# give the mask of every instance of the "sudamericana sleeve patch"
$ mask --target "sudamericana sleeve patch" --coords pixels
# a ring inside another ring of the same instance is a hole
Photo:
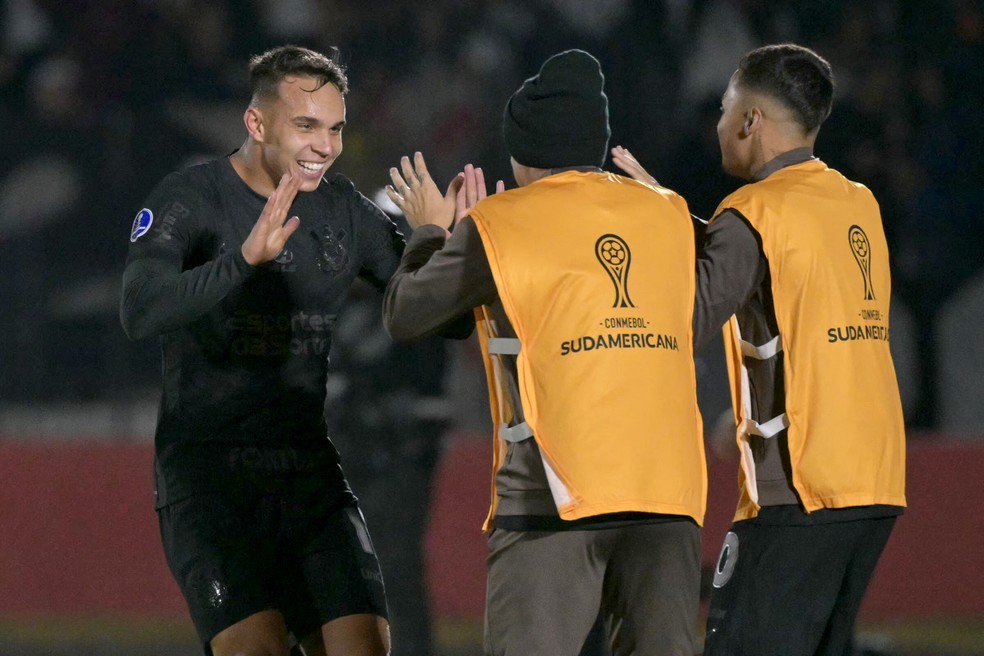
[[[153,214],[150,209],[144,208],[139,211],[133,222],[131,232],[130,241],[134,242],[148,232],[153,222]]]

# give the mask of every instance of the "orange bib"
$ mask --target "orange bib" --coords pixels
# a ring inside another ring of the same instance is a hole
[[[536,439],[560,517],[574,519],[613,512],[634,511],[686,515],[701,523],[707,494],[701,422],[696,399],[691,325],[695,283],[693,230],[686,204],[677,194],[607,173],[566,172],[546,177],[525,187],[496,195],[480,202],[471,213],[479,229],[502,303],[518,338],[518,356],[488,346],[500,341],[486,311],[478,312],[478,325],[489,379],[493,418],[497,430],[496,470],[505,452],[504,440]],[[505,429],[513,414],[498,382],[503,374],[497,359],[517,356],[518,381],[526,432]]]
[[[768,345],[743,343],[735,317],[725,327],[725,346],[742,458],[742,493],[736,519],[754,517],[759,509],[754,467],[746,437],[752,433],[767,438],[786,427],[794,487],[807,511],[878,504],[905,506],[905,437],[899,392],[889,345],[889,305],[891,290],[888,253],[878,206],[870,191],[815,160],[779,170],[761,181],[740,188],[720,203],[715,215],[729,208],[745,217],[760,236],[769,268],[779,339]],[[751,418],[748,381],[743,364],[747,357],[774,357],[780,349],[784,354],[785,414],[775,418]]]

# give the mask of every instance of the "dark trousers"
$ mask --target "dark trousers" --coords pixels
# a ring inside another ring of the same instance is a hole
[[[895,516],[803,526],[770,525],[751,520],[736,522],[728,536],[716,569],[708,617],[704,656],[848,656],[852,653],[855,620],[865,592],[881,553],[895,524]]]

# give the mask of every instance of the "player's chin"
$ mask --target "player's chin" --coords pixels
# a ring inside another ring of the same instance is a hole
[[[320,184],[324,176],[320,176],[318,177],[305,177],[302,181],[299,188],[299,192],[310,192],[316,190]]]

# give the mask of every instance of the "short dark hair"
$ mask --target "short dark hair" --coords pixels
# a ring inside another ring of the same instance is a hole
[[[338,61],[339,55],[337,48],[331,48],[327,55],[302,47],[291,45],[285,45],[268,50],[262,54],[253,56],[249,63],[249,80],[252,105],[277,96],[279,83],[287,76],[302,76],[317,79],[319,88],[329,83],[333,84],[343,96],[348,90],[348,82],[344,69]]]
[[[834,83],[832,71],[828,62],[812,50],[795,44],[780,44],[761,47],[747,53],[739,63],[737,82],[743,89],[764,93],[781,102],[792,111],[806,132],[811,132],[819,128],[830,114],[832,106]]]

